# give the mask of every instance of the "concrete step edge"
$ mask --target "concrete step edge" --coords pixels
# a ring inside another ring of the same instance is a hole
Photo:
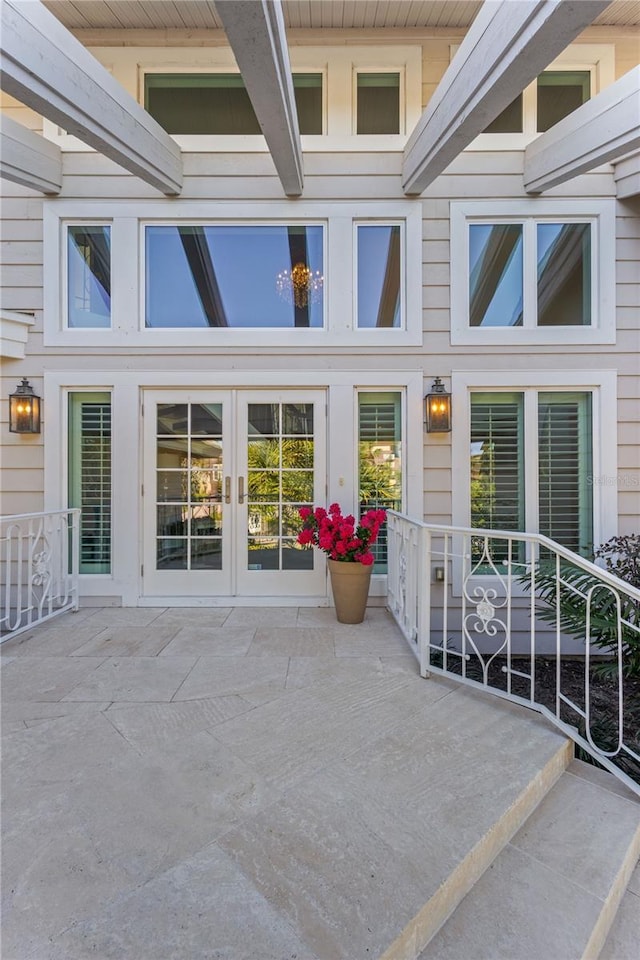
[[[622,862],[595,924],[581,960],[595,960],[599,957],[616,917],[630,880],[640,858],[640,821],[638,827]]]
[[[572,741],[567,740],[534,777],[512,804],[469,852],[431,898],[424,905],[381,956],[379,960],[416,960],[432,938],[452,914],[460,903],[566,770],[573,757],[574,750]]]

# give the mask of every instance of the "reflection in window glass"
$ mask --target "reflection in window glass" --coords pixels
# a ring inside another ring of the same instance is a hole
[[[358,317],[357,324],[359,328],[400,328],[401,321],[401,234],[399,225],[357,225],[357,261]]]
[[[169,74],[146,74],[145,79],[145,108],[170,134],[259,135],[262,131],[240,74]],[[301,134],[322,134],[322,74],[293,74],[294,91]]]
[[[147,226],[146,231],[146,326],[156,328],[218,327],[249,328],[321,328],[323,324],[323,226],[176,225],[172,226]]]
[[[357,73],[357,134],[398,134],[400,130],[400,73]]]
[[[578,224],[538,223],[537,228],[538,321],[539,326],[566,326],[591,325],[591,229],[589,224]]]
[[[521,92],[485,129],[484,133],[521,133],[523,129],[523,98]]]
[[[470,298],[469,321],[471,327],[518,327],[523,325],[523,229],[521,224],[471,224],[469,228],[469,294]]]
[[[368,393],[358,394],[359,416],[359,501],[361,514],[370,509],[402,509],[402,443],[401,420],[401,396],[400,392]],[[376,574],[387,572],[387,528],[385,523],[373,548]]]
[[[111,323],[111,292],[110,227],[106,225],[85,226],[68,226],[67,260],[68,326],[74,328],[108,328]]]
[[[589,100],[591,77],[589,71],[547,71],[539,76],[537,82],[537,132],[544,132]]]

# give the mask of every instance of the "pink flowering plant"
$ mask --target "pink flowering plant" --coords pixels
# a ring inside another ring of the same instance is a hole
[[[333,560],[347,562],[356,562],[369,566],[373,564],[375,559],[370,547],[376,540],[381,527],[386,518],[386,510],[370,509],[362,515],[358,524],[352,515],[343,516],[340,506],[336,502],[327,509],[320,507],[302,507],[299,511],[303,524],[297,539],[299,544],[315,546],[322,550]]]

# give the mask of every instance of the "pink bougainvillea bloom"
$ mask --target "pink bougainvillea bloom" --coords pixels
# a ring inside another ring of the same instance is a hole
[[[374,558],[373,554],[369,553],[365,553],[360,556],[359,560],[362,564],[368,566],[372,565],[374,562]]]
[[[311,516],[313,511],[310,507],[301,507],[299,510],[299,515],[303,520],[307,520]]]

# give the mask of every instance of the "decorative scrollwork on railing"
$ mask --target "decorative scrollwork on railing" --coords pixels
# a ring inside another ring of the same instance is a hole
[[[487,683],[489,666],[507,647],[509,636],[509,626],[506,618],[498,613],[507,609],[510,593],[510,583],[499,571],[492,557],[488,537],[474,537],[471,550],[465,553],[465,566],[471,567],[463,580],[463,654],[467,654],[466,644],[470,645],[481,666],[483,674],[483,683]],[[480,650],[473,636],[497,637],[504,630],[504,637],[488,656]],[[489,587],[475,583],[471,586],[472,578],[482,575],[491,575],[493,585]],[[475,608],[469,612],[466,611],[466,604]],[[473,562],[474,552],[477,558]]]

